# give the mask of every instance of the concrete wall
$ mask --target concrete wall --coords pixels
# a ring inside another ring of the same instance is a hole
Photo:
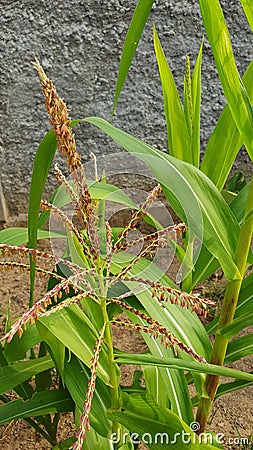
[[[112,106],[118,65],[123,43],[137,0],[66,0],[60,3],[53,0],[2,0],[0,6],[1,21],[0,82],[0,160],[3,191],[11,214],[18,215],[27,211],[27,203],[33,160],[39,142],[49,127],[37,75],[29,62],[37,56],[70,108],[72,118],[79,118],[91,115],[97,115],[108,119]],[[160,0],[155,3],[117,108],[114,124],[161,149],[166,149],[166,136],[160,82],[152,44],[152,23],[155,23],[164,48],[178,85],[182,89],[185,56],[187,52],[195,62],[203,31],[198,0]],[[219,116],[224,100],[209,45],[206,38],[203,59],[203,88],[202,141],[204,146]],[[222,0],[222,4],[231,34],[235,55],[239,70],[242,75],[252,58],[252,35],[243,13],[239,0]],[[91,126],[83,125],[76,132],[78,146],[85,162],[91,150],[100,155],[117,151],[114,144]],[[244,151],[238,164],[243,169],[251,167]],[[52,188],[53,176],[47,187],[48,194]]]

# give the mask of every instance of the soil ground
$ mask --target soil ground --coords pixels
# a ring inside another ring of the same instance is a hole
[[[253,386],[226,395],[216,400],[214,404],[210,427],[211,431],[224,434],[224,443],[223,448],[227,450],[253,449]],[[20,274],[17,269],[7,272],[1,272],[0,277],[1,294],[0,301],[0,322],[2,326],[8,306],[10,300],[10,307],[11,317],[17,317],[27,308],[29,291],[28,292],[29,278],[28,274]],[[23,449],[30,450],[35,449],[48,450],[52,447],[23,420],[19,420],[3,426],[0,429],[0,449],[9,450],[16,450]],[[144,344],[140,336],[124,329],[124,333],[120,330],[115,330],[115,342],[117,346],[123,350],[131,352],[141,352],[144,348]],[[66,414],[61,417],[58,434],[59,442],[74,434],[74,428],[73,419],[71,414]],[[253,371],[253,356],[244,358],[232,366],[236,368],[248,372]],[[214,279],[209,280],[209,285],[201,288],[202,290],[216,292],[222,298],[222,290],[220,282]],[[122,384],[131,384],[134,368],[129,369],[129,365],[122,368]],[[35,292],[38,300],[45,288],[45,280],[37,279]],[[253,327],[246,332],[253,332]],[[147,448],[140,445],[140,449]]]

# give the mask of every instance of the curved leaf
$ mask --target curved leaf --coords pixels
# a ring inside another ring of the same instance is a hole
[[[116,142],[145,162],[150,167],[158,182],[162,184],[164,191],[178,215],[184,220],[196,235],[201,239],[203,233],[203,242],[207,249],[219,260],[228,280],[241,277],[233,260],[239,233],[239,226],[229,207],[217,189],[203,173],[193,166],[170,156],[148,145],[128,134],[114,127],[104,120],[99,118],[87,118],[86,121],[95,125],[102,130]]]
[[[252,385],[253,383],[253,381],[249,382],[251,381],[235,380],[237,381],[226,383],[222,383],[218,388],[215,398],[217,398],[222,395],[226,394],[230,392],[233,392],[237,390],[245,388]]]
[[[235,320],[237,320],[234,331],[234,335],[238,333],[241,329],[245,328],[247,322],[251,323],[252,319],[252,310],[253,288],[252,290],[253,282],[253,272],[252,272],[243,280],[237,305],[233,322],[232,322],[230,330],[233,330],[233,325]],[[210,333],[214,333],[216,331],[219,318],[219,316],[206,326],[206,330]],[[243,321],[246,320],[246,323]],[[243,319],[240,318],[243,317]]]
[[[52,129],[44,137],[39,146],[35,156],[30,191],[28,215],[28,247],[33,248],[37,248],[37,232],[40,204],[46,181],[57,147],[56,137]],[[29,307],[31,307],[33,303],[33,295],[35,276],[35,264],[31,257],[30,260],[30,296]]]
[[[172,446],[177,450],[187,449],[192,450],[206,450],[216,448],[208,444],[198,443],[198,439],[189,426],[174,413],[168,409],[157,405],[150,395],[133,394],[129,395],[123,393],[123,411],[113,411],[108,414],[109,418],[122,424],[133,433],[132,437],[136,444],[142,442],[151,450],[163,450]],[[185,433],[187,433],[187,440],[185,443]]]
[[[246,16],[252,31],[253,31],[253,6],[251,0],[240,0],[244,10]]]
[[[22,227],[16,227],[14,228],[10,228],[4,229],[0,231],[0,242],[5,244],[18,245],[24,244],[28,242],[28,228]],[[51,231],[38,229],[37,232],[37,239],[56,238],[60,238],[66,235],[63,233],[59,231]]]
[[[131,23],[129,27],[122,52],[120,63],[114,100],[113,109],[111,116],[112,117],[116,108],[117,104],[122,88],[130,67],[132,61],[139,41],[143,30],[151,10],[154,0],[139,0],[132,19]]]
[[[58,389],[56,390],[50,390],[39,392],[34,394],[32,398],[25,401],[21,400],[14,400],[0,406],[0,425],[1,425],[12,420],[15,420],[23,418],[35,417],[43,415],[52,413],[67,412],[74,410],[74,404],[69,395],[68,391],[64,389]]]
[[[234,378],[240,380],[245,380],[253,383],[253,373],[242,372],[238,370],[207,363],[202,363],[194,361],[184,360],[177,358],[167,358],[150,355],[151,354],[133,354],[125,353],[121,352],[115,359],[118,364],[128,364],[149,365],[163,367],[169,367],[175,369],[184,370],[188,370],[192,372],[206,373]]]
[[[253,114],[249,97],[242,81],[239,75],[234,58],[230,37],[222,11],[220,4],[218,0],[199,0],[204,26],[212,49],[216,65],[221,83],[234,121],[241,135],[246,148],[251,158],[253,159]]]
[[[56,338],[77,356],[82,361],[89,367],[90,365],[90,361],[93,355],[93,349],[97,336],[96,330],[88,318],[76,304],[73,305],[47,316],[41,317],[38,321],[38,325],[42,324],[47,329],[56,336]],[[106,350],[105,345],[103,345],[98,364],[98,374],[105,383],[105,384],[109,384],[109,375],[107,351]],[[43,335],[47,343],[46,330]]]
[[[191,402],[189,392],[184,373],[176,370],[170,370],[170,367],[163,368],[156,366],[148,366],[150,367],[143,366],[144,377],[147,390],[150,394],[152,394],[158,405],[168,407],[184,420],[189,423],[194,420],[191,406]],[[156,357],[173,358],[173,350],[168,349],[157,340],[152,339],[147,333],[141,333],[142,336],[148,347],[152,357]],[[147,323],[129,312],[128,315],[134,323],[139,323],[143,325]]]
[[[193,164],[193,160],[191,152],[190,138],[186,122],[184,113],[174,79],[166,59],[161,45],[155,28],[154,26],[154,44],[160,75],[163,93],[164,105],[164,109],[166,121],[168,140],[169,153],[173,156],[177,158]]]
[[[33,376],[39,373],[54,367],[54,364],[50,356],[47,356],[36,359],[27,361],[25,361],[6,366],[0,369],[0,395],[11,389],[17,386],[23,382],[30,379]]]
[[[63,373],[65,383],[78,409],[82,412],[86,394],[86,390],[90,376],[90,371],[76,356],[72,354],[70,359],[65,361]],[[90,416],[91,425],[97,433],[104,437],[108,436],[110,429],[110,423],[106,415],[107,410],[110,408],[110,393],[108,387],[97,377],[96,383],[96,387],[93,398]]]
[[[226,105],[208,142],[201,165],[201,169],[213,182],[220,191],[223,188],[230,171],[234,162],[235,158],[243,143],[243,139],[235,123],[228,105]],[[250,64],[243,77],[243,83],[244,83],[251,101],[253,102],[253,60]]]
[[[234,340],[229,343],[225,359],[225,364],[229,364],[245,356],[253,354],[253,334],[247,334],[247,335],[238,338],[238,339]]]

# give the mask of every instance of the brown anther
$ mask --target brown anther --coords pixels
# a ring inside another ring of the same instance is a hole
[[[17,332],[18,333],[18,337],[21,338],[23,334],[23,329],[21,328],[19,328]]]
[[[66,286],[64,290],[65,290],[65,294],[68,295],[69,293],[69,286]]]
[[[32,316],[31,318],[30,316],[29,321],[30,326],[32,326],[35,322],[34,318]]]

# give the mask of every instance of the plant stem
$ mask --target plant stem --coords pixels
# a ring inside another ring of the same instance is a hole
[[[250,247],[253,228],[253,216],[252,212],[253,202],[253,178],[252,176],[243,222],[240,231],[234,260],[240,274],[240,277],[228,282],[226,289],[219,320],[215,339],[212,351],[210,363],[218,365],[223,365],[228,345],[228,340],[220,332],[223,327],[231,323],[233,320],[236,309],[240,291],[243,278],[246,268],[248,255]],[[200,400],[196,418],[200,425],[199,433],[203,433],[206,429],[208,417],[217,391],[219,381],[219,377],[214,375],[207,375],[205,383],[205,392]]]

